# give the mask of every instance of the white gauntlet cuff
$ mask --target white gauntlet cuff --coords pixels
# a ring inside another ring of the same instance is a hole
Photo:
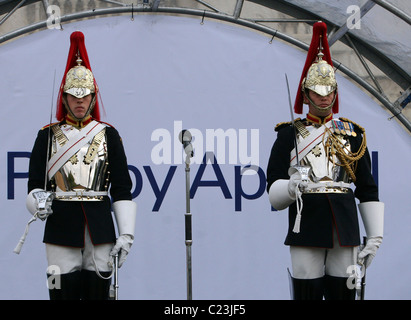
[[[368,238],[373,237],[383,237],[384,217],[384,203],[376,201],[372,201],[368,202],[363,202],[358,205],[366,233]]]
[[[123,235],[128,234],[134,237],[135,227],[136,222],[137,204],[130,200],[120,200],[113,203],[113,209],[118,229],[119,235]]]
[[[288,207],[289,205],[295,201],[295,198],[291,197],[291,196],[288,190],[289,180],[283,179],[279,179],[274,182],[270,187],[269,192],[269,200],[273,208],[277,210],[282,210]]]

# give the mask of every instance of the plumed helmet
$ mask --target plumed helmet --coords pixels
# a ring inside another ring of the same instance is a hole
[[[72,68],[67,72],[64,86],[63,91],[72,95],[78,98],[81,98],[87,95],[95,92],[94,77],[91,71],[85,67],[81,65],[82,61],[79,56],[76,61],[78,65]]]
[[[306,89],[314,91],[323,96],[327,95],[334,91],[336,91],[332,106],[333,113],[338,113],[338,101],[337,84],[327,38],[327,27],[325,23],[320,21],[313,24],[313,34],[303,71],[301,77],[297,93],[294,107],[294,111],[298,114],[302,114],[304,97]]]
[[[337,84],[333,67],[321,58],[323,55],[321,51],[318,55],[318,61],[312,64],[308,70],[306,76],[302,82],[302,90],[307,89],[311,90],[322,96],[326,96],[337,89]]]
[[[60,87],[57,103],[56,117],[58,121],[63,120],[67,114],[67,110],[64,104],[63,94],[67,93],[79,98],[83,97],[89,94],[95,94],[91,105],[89,111],[92,117],[97,120],[100,120],[99,100],[98,97],[99,92],[96,80],[93,75],[85,45],[85,38],[83,33],[79,31],[74,31],[70,37],[70,47],[68,55],[66,67]]]

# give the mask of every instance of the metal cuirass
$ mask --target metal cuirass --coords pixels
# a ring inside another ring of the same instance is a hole
[[[310,168],[308,177],[310,182],[306,191],[307,192],[346,192],[347,188],[352,181],[349,175],[342,164],[333,147],[337,141],[347,155],[351,152],[351,146],[347,135],[337,134],[331,129],[326,131],[322,136],[309,145],[309,150],[300,161],[301,166],[307,166]],[[316,130],[318,126],[312,125],[303,127],[300,122],[300,125],[297,131],[297,138],[298,144],[312,134],[316,136]]]
[[[102,191],[107,193],[107,188],[108,174],[107,169],[108,157],[106,136],[104,128],[91,139],[88,143],[83,146],[74,154],[70,158],[56,173],[53,178],[56,192],[59,196],[60,200],[67,200],[70,198],[63,195],[69,195],[75,193],[78,199],[81,195],[82,200],[92,200],[101,199],[101,197],[93,197],[93,195],[103,195]],[[53,127],[52,154],[57,153],[78,129],[70,125],[64,124],[60,126],[58,125]]]
[[[301,160],[301,164],[311,167],[310,177],[309,175],[310,180],[316,183],[322,180],[327,180],[337,182],[344,182],[349,183],[351,182],[348,175],[344,169],[341,165],[341,162],[336,155],[332,155],[331,150],[326,150],[325,141],[328,137],[324,137],[324,139],[314,146],[308,154]],[[347,153],[351,150],[351,146],[347,137],[340,135],[335,135],[335,138],[339,139],[341,143],[345,146]],[[302,139],[300,135],[298,135],[298,139]]]

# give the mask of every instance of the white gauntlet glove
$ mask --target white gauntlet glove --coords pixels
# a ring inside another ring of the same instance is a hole
[[[37,217],[44,221],[49,215],[53,213],[51,206],[52,206],[52,202],[56,195],[52,192],[39,189],[33,189],[28,195],[26,199],[26,206],[28,210],[32,215]]]
[[[377,250],[381,244],[382,242],[382,237],[370,237],[372,238],[368,238],[365,247],[363,247],[360,251],[358,255],[358,264],[363,265],[367,268],[371,263],[376,254]]]
[[[289,180],[283,179],[276,180],[271,186],[269,190],[269,200],[273,208],[277,210],[282,210],[286,208],[295,201],[298,196],[301,195],[301,190],[307,187],[307,181],[303,179],[302,175],[298,170],[293,167],[290,167],[289,172],[290,178]]]
[[[28,210],[33,216],[28,222],[26,226],[25,230],[14,250],[15,254],[19,254],[21,250],[29,231],[29,227],[31,223],[35,221],[39,218],[44,221],[49,215],[53,213],[51,208],[53,200],[55,197],[55,193],[37,188],[32,190],[27,196],[26,201],[26,206]]]
[[[118,267],[121,267],[125,260],[128,254],[133,243],[136,218],[136,212],[137,206],[135,202],[127,200],[121,200],[113,203],[113,208],[114,214],[116,219],[119,236],[115,244],[110,253],[110,259],[109,264],[114,265],[114,256],[119,254],[119,263]]]
[[[119,254],[118,267],[121,267],[125,260],[130,250],[134,240],[132,236],[130,235],[122,235],[117,238],[117,239],[116,243],[112,249],[110,253],[110,264],[114,266],[114,256]]]
[[[307,187],[307,182],[303,181],[301,173],[297,171],[292,174],[291,173],[290,179],[288,185],[288,191],[290,195],[293,199],[296,199],[301,192],[305,188]]]
[[[367,236],[367,241],[365,247],[360,248],[358,255],[358,263],[368,268],[376,254],[377,250],[382,243],[383,235],[384,213],[384,203],[375,201],[371,202],[364,202],[359,204],[359,209]]]

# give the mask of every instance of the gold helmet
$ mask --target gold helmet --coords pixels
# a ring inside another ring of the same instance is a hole
[[[320,21],[313,24],[313,34],[305,63],[301,77],[294,106],[294,111],[298,114],[302,114],[304,100],[307,98],[314,107],[316,107],[309,97],[308,94],[308,90],[311,90],[322,96],[326,96],[333,92],[335,92],[334,98],[331,104],[326,108],[321,108],[322,111],[332,108],[332,113],[338,113],[339,105],[337,87],[337,83],[334,70],[327,38],[327,27],[325,23]]]
[[[73,116],[67,106],[67,94],[69,94],[79,98],[92,94],[92,99],[87,115],[82,119],[75,119],[81,121],[90,115],[96,120],[100,120],[99,95],[99,88],[93,75],[85,44],[84,34],[79,31],[74,31],[70,37],[70,45],[65,72],[60,87],[57,102],[56,115],[57,121],[62,121],[68,113]]]
[[[79,57],[76,61],[77,65],[69,70],[66,75],[66,80],[63,89],[64,92],[72,95],[77,98],[81,98],[95,92],[94,78],[91,71],[85,67],[81,65],[82,61]]]
[[[326,96],[328,95],[337,89],[337,84],[333,67],[329,64],[326,61],[322,60],[323,55],[321,51],[318,55],[318,60],[310,66],[308,70],[307,75],[302,82],[302,90],[307,89],[311,90],[322,96]]]

